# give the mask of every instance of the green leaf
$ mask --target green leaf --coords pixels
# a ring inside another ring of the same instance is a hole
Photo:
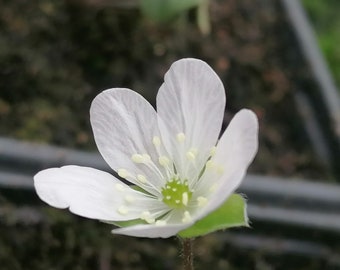
[[[163,23],[168,21],[172,19],[177,15],[182,12],[199,5],[202,0],[140,0],[140,7],[144,15],[157,22]]]
[[[198,221],[192,226],[178,233],[179,236],[183,238],[190,238],[204,235],[213,232],[217,230],[225,229],[233,227],[242,226],[248,226],[248,220],[246,212],[246,201],[241,195],[237,194],[232,194],[224,203],[224,204],[214,211],[212,212],[202,219]]]

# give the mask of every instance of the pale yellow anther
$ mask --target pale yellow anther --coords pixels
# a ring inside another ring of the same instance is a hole
[[[155,225],[159,226],[163,226],[167,224],[168,223],[164,220],[157,220],[155,223]]]
[[[194,152],[190,151],[189,150],[186,154],[187,159],[191,161],[195,160],[196,156]]]
[[[134,154],[131,156],[131,160],[136,163],[142,163],[144,162],[144,158],[143,155],[139,154]]]
[[[206,163],[206,168],[210,170],[210,169],[214,168],[215,165],[212,160],[208,160]]]
[[[190,150],[196,157],[198,153],[198,149],[196,148],[191,148]]]
[[[146,218],[145,221],[150,224],[155,223],[155,218],[149,217],[150,218]]]
[[[158,136],[154,136],[152,141],[155,147],[159,147],[161,145],[161,141],[159,137]]]
[[[148,211],[143,211],[141,214],[140,218],[144,220],[145,219],[149,217],[150,217],[151,213]]]
[[[166,196],[166,199],[169,200],[171,199],[171,196],[167,195],[169,196]]]
[[[185,191],[182,195],[182,202],[184,206],[187,206],[189,198],[188,195],[187,191],[186,193]]]
[[[177,141],[181,143],[185,141],[186,137],[184,133],[178,133],[176,136]]]
[[[124,215],[128,214],[129,211],[127,207],[123,206],[122,206],[117,209],[117,210],[119,214]]]
[[[192,218],[189,212],[187,211],[185,211],[183,215],[182,221],[183,223],[187,223],[191,221],[192,219]]]
[[[217,188],[217,184],[213,184],[209,189],[209,192],[215,192]]]
[[[180,200],[175,200],[176,205],[177,204],[180,204]]]
[[[217,173],[222,174],[224,173],[224,168],[222,166],[218,165],[217,167],[216,165],[216,169]]]
[[[210,154],[211,156],[215,155],[216,151],[216,146],[213,146],[210,150]]]
[[[166,156],[160,156],[159,159],[159,163],[160,165],[165,167],[169,165],[170,161]]]
[[[124,198],[124,200],[128,203],[132,203],[136,200],[135,197],[134,197],[131,195],[126,195]]]
[[[116,184],[115,187],[118,191],[125,191],[125,187],[121,184]]]
[[[141,219],[146,221],[146,222],[150,224],[155,222],[155,219],[152,217],[150,212],[149,211],[146,211],[142,212],[142,213],[140,217]]]
[[[147,180],[145,176],[140,174],[137,175],[137,179],[140,183],[144,184],[147,183]]]
[[[118,169],[117,172],[120,177],[125,179],[128,175],[129,175],[127,170],[125,169]]]
[[[202,196],[200,196],[197,198],[198,206],[200,207],[205,206],[208,201],[208,199]]]
[[[150,217],[151,215],[152,214],[148,211],[143,211],[140,216],[141,219],[144,220]]]
[[[143,156],[144,162],[145,163],[149,162],[150,160],[151,162],[151,158],[150,155],[146,154],[141,155]]]

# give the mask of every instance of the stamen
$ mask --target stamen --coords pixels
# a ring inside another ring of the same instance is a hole
[[[115,187],[118,191],[125,191],[125,189],[123,185],[121,184],[116,184]]]
[[[144,163],[144,159],[143,155],[137,154],[133,154],[131,157],[132,161],[136,163]]]
[[[187,159],[191,161],[195,160],[196,156],[194,152],[192,151],[188,151],[186,154]]]
[[[143,156],[144,161],[142,162],[147,163],[151,161],[151,159],[150,155],[146,154],[141,155]]]
[[[135,197],[134,197],[130,195],[126,195],[124,198],[127,203],[133,203],[135,201]]]
[[[216,152],[216,146],[213,146],[210,150],[210,155],[213,156]]]
[[[155,223],[155,225],[159,226],[163,226],[167,224],[168,223],[164,220],[157,220]]]
[[[177,141],[180,143],[184,142],[186,138],[185,134],[183,133],[178,133],[176,136]]]
[[[118,169],[117,172],[120,177],[126,179],[126,178],[129,174],[127,170],[125,169]]]
[[[196,156],[197,156],[198,152],[197,148],[191,148],[190,151],[191,152]]]
[[[206,163],[206,168],[209,169],[213,169],[215,165],[212,160],[208,160]]]
[[[146,154],[144,155],[146,160],[145,160],[144,164],[150,169],[156,173],[160,178],[164,178],[163,174],[161,172],[151,159],[152,158],[148,155]]]
[[[129,211],[128,208],[124,207],[126,206],[122,206],[117,209],[117,210],[119,214],[124,215],[128,214]]]
[[[137,180],[143,184],[147,183],[147,180],[145,176],[140,174],[137,175]]]
[[[208,201],[208,199],[202,196],[200,196],[197,198],[198,206],[200,207],[205,206]]]
[[[206,163],[206,169],[207,169],[214,172],[214,173],[223,174],[224,172],[224,167],[220,165],[215,163],[211,160],[208,160]]]
[[[159,159],[159,164],[164,167],[168,166],[170,162],[170,160],[165,156],[160,156]]]
[[[187,206],[189,198],[188,197],[188,193],[186,192],[185,191],[182,195],[182,201],[183,205]]]
[[[148,211],[143,211],[141,214],[140,218],[144,220],[149,217],[150,217],[151,213]]]
[[[189,222],[193,219],[192,218],[189,212],[187,211],[185,211],[183,215],[182,222],[185,223]]]
[[[145,221],[150,224],[155,223],[155,218],[149,217],[151,218],[146,218]]]
[[[217,184],[213,184],[209,189],[209,192],[215,192],[217,188]]]
[[[224,169],[221,165],[217,165],[219,166],[216,166],[216,169],[217,173],[222,174],[224,173]]]
[[[153,219],[150,212],[149,211],[146,211],[142,212],[142,213],[140,217],[141,219],[146,221],[146,222],[150,224],[150,223],[154,223],[155,221],[154,217]]]
[[[161,141],[159,137],[158,136],[154,136],[152,141],[155,147],[159,147],[161,145]]]

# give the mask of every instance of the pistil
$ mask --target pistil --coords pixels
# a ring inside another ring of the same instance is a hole
[[[178,209],[185,208],[190,200],[192,195],[192,193],[189,188],[187,180],[183,182],[178,179],[170,179],[172,180],[168,181],[166,185],[162,188],[163,202],[167,204],[169,207]]]

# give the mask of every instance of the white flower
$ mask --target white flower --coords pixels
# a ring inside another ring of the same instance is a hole
[[[257,151],[258,143],[258,122],[254,113],[244,109],[237,113],[218,142],[225,108],[225,93],[222,83],[215,73],[205,62],[194,59],[183,59],[174,63],[165,76],[165,81],[160,88],[157,97],[157,113],[149,103],[140,95],[130,89],[116,88],[107,90],[98,95],[93,101],[90,112],[95,141],[104,159],[119,176],[135,186],[131,187],[108,173],[87,167],[69,166],[48,169],[40,172],[34,177],[36,190],[40,198],[52,206],[59,208],[69,208],[71,212],[86,217],[111,222],[141,219],[145,223],[136,225],[114,229],[112,233],[143,237],[169,237],[192,225],[220,206],[238,187]]]

